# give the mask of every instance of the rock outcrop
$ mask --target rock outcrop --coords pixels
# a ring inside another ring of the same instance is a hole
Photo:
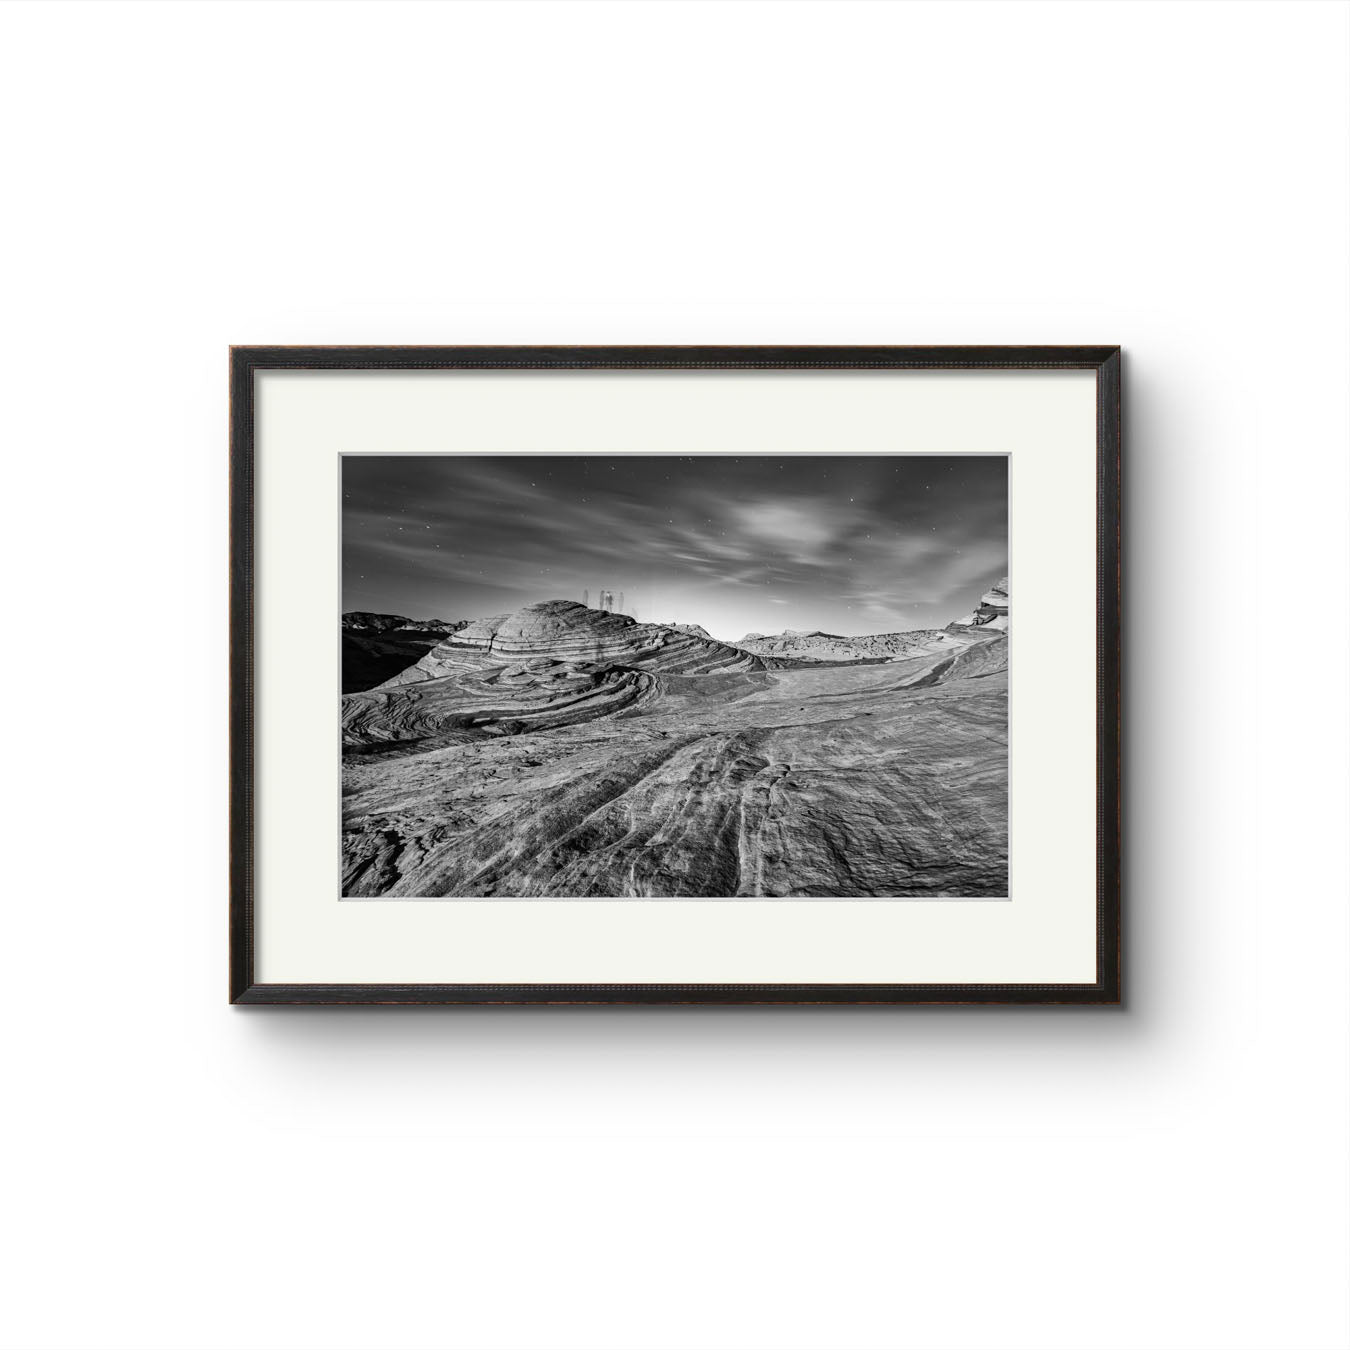
[[[1005,577],[983,594],[976,609],[971,613],[955,621],[949,628],[982,628],[991,631],[1007,631],[1009,626],[1010,591],[1009,578]]]
[[[415,663],[448,634],[463,626],[463,621],[415,620],[403,616],[363,612],[350,612],[342,616],[342,689],[345,694],[373,688]]]
[[[934,652],[959,644],[953,635],[943,630],[913,630],[905,632],[849,637],[817,631],[787,631],[777,635],[748,634],[737,644],[741,650],[753,653],[770,662],[785,660],[822,662],[898,660],[927,652]]]
[[[947,651],[971,639],[978,629],[986,636],[1007,632],[1009,624],[1009,582],[1006,576],[983,594],[975,611],[940,629],[925,629],[852,637],[815,630],[785,630],[779,634],[748,633],[736,644],[740,649],[757,655],[772,665],[784,661],[832,662],[870,660],[903,660],[917,654]]]
[[[415,620],[404,616],[369,612],[353,611],[342,615],[342,630],[365,633],[384,633],[396,630],[447,634],[465,626],[466,621],[451,622],[438,619]]]
[[[475,620],[446,638],[411,667],[394,676],[389,683],[406,684],[451,676],[464,669],[471,656],[482,656],[501,666],[532,659],[546,659],[561,663],[606,664],[677,673],[708,673],[713,671],[762,669],[762,664],[753,655],[683,629],[654,624],[640,624],[627,615],[592,609],[573,601],[555,600],[526,606],[511,613]]]

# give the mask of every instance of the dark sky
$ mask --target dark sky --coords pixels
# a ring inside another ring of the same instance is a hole
[[[698,623],[722,640],[788,628],[863,634],[943,625],[973,608],[981,592],[1007,572],[1007,460],[1001,456],[346,456],[343,461],[343,609],[397,613],[417,618],[472,619],[548,599],[581,599],[585,587],[596,605],[600,588],[625,592],[625,608],[641,621]]]

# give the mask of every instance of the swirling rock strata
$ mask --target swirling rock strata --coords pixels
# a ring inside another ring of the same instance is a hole
[[[546,640],[553,652],[576,641],[570,627],[529,622],[497,626],[441,657],[440,673],[345,698],[343,895],[364,897],[997,896],[1007,895],[1007,639],[990,634],[883,663],[768,671],[739,652],[719,667],[705,650],[680,669],[656,659],[679,646],[651,647],[639,624],[605,626],[602,641],[647,657],[645,665],[498,650],[503,627],[508,648]]]
[[[654,624],[638,624],[628,615],[598,611],[572,601],[554,600],[524,607],[512,613],[476,620],[447,638],[413,666],[394,677],[391,683],[408,684],[456,673],[469,652],[506,664],[522,658],[546,658],[566,662],[609,663],[670,672],[705,673],[717,670],[755,670],[763,666],[753,655],[680,629]]]

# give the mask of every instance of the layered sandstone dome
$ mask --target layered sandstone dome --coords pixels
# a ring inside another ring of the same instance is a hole
[[[469,624],[456,635],[456,642],[505,655],[550,655],[564,658],[571,652],[584,660],[593,657],[598,649],[631,647],[634,631],[639,627],[630,616],[594,609],[573,601],[555,600],[529,605],[508,614],[479,619]]]
[[[763,669],[762,664],[753,654],[682,629],[654,624],[640,624],[626,615],[592,609],[574,601],[552,600],[526,606],[509,614],[477,619],[447,638],[421,660],[389,681],[390,685],[440,678],[483,660],[505,664],[545,659],[555,663],[623,666],[666,673],[692,674]]]

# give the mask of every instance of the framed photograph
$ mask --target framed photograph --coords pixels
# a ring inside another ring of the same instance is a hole
[[[235,347],[231,361],[231,1001],[242,1004],[724,1003],[745,1004],[1119,1003],[1120,999],[1120,352],[1118,347],[281,347]]]

